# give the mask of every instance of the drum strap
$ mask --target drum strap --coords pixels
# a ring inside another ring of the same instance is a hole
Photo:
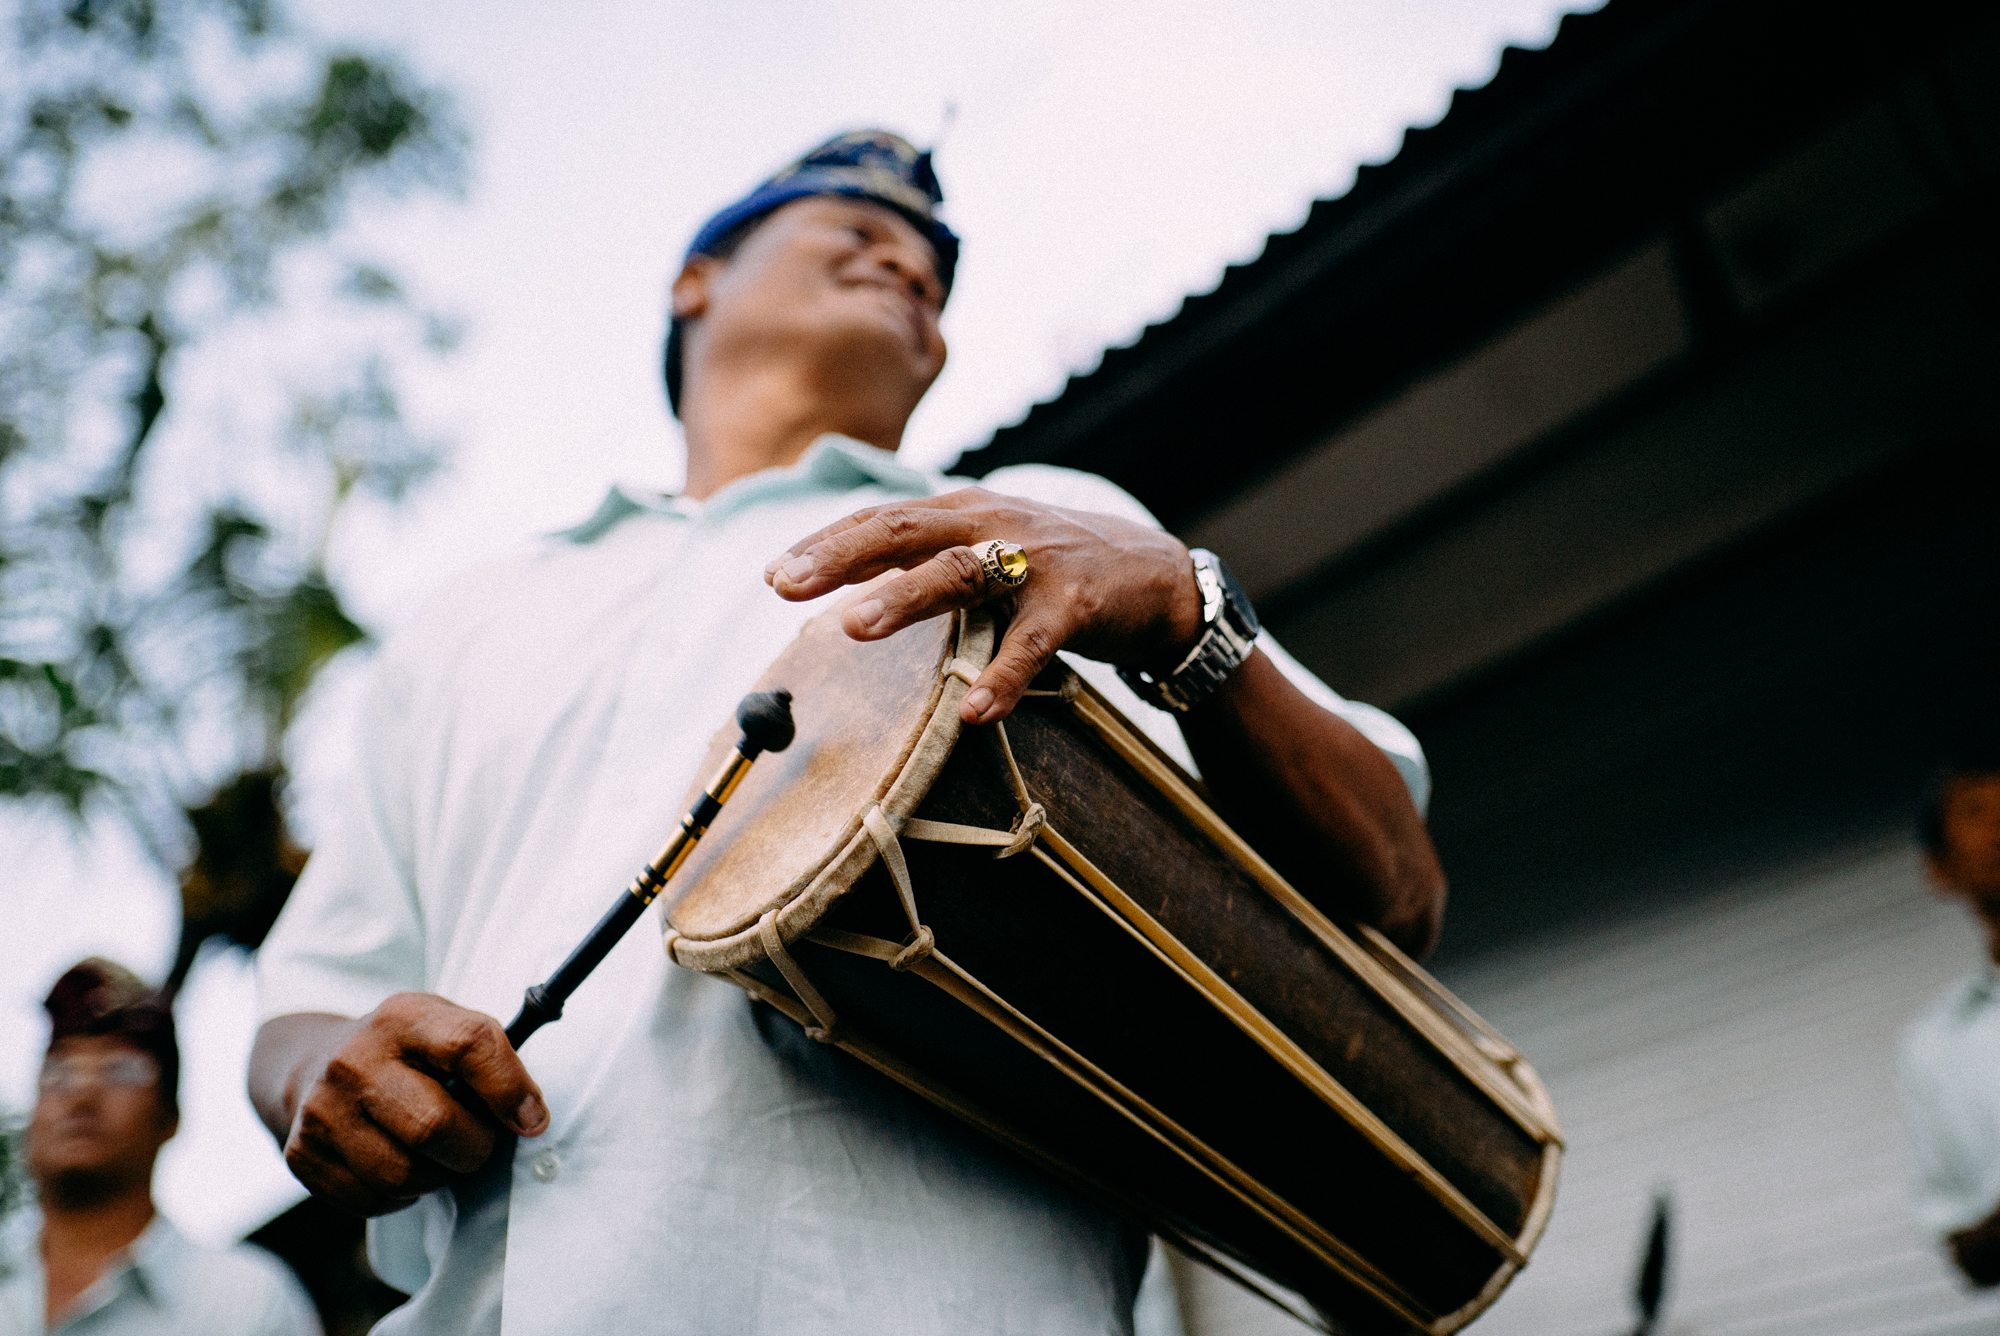
[[[929,959],[936,945],[933,930],[922,922],[909,869],[897,829],[877,803],[866,809],[861,822],[891,879],[913,932],[903,945],[848,932],[821,930],[808,935],[820,944],[886,961],[893,970],[906,971]],[[996,858],[1007,858],[1032,848],[1047,822],[1046,809],[1031,796],[1015,758],[1003,722],[993,726],[1022,814],[1008,831],[907,817],[902,823],[900,835],[923,841],[997,847]],[[838,1042],[838,1016],[784,945],[775,909],[766,912],[758,922],[759,939],[765,953],[818,1024],[806,1028],[809,1036],[821,1042]],[[955,658],[946,671],[962,677],[972,669]]]
[[[1046,809],[1029,794],[1002,723],[993,725],[1022,812],[1011,831],[906,817],[899,830],[877,803],[863,812],[863,825],[893,883],[913,932],[902,945],[847,932],[818,931],[809,935],[821,944],[887,961],[893,970],[907,971],[932,956],[935,944],[934,931],[923,923],[915,897],[913,881],[899,836],[931,842],[996,847],[995,858],[1005,858],[1031,849],[1047,822]],[[801,998],[830,1031],[830,1008],[822,1016],[823,999],[816,1005],[801,993]],[[796,962],[773,960],[795,985]],[[777,937],[774,923],[766,935]],[[771,942],[765,942],[767,954],[771,954]]]
[[[921,920],[906,859],[896,833],[878,804],[870,806],[864,814],[863,823],[894,883],[899,899],[912,926],[912,940],[890,962],[892,969],[906,970],[929,955],[934,945],[934,933]]]
[[[901,832],[904,837],[929,842],[999,847],[996,858],[1004,858],[1026,851],[1033,843],[1046,821],[1045,810],[1038,803],[1032,805],[1012,831],[999,831],[988,828],[911,818],[905,820]]]
[[[767,911],[759,920],[758,929],[760,942],[769,958],[819,1024],[805,1028],[808,1036],[821,1043],[835,1043],[838,1038],[838,1017],[785,947],[776,922],[776,909]]]
[[[902,822],[901,835],[923,841],[999,847],[996,858],[1007,858],[1026,851],[1032,846],[1046,823],[1046,810],[1030,793],[1013,754],[1004,723],[996,723],[993,727],[1022,813],[1010,831],[914,818]],[[879,848],[882,844],[881,835],[875,836]],[[894,861],[902,863],[899,849]]]

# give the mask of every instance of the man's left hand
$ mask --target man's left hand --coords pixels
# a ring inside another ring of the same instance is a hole
[[[1177,666],[1202,633],[1201,599],[1188,549],[1171,535],[1130,520],[1070,510],[973,488],[935,497],[864,509],[802,540],[767,566],[766,579],[784,599],[805,600],[900,569],[843,612],[843,630],[857,640],[876,640],[926,618],[989,601],[1012,613],[1002,644],[960,706],[961,719],[978,724],[1004,718],[1059,649],[1158,673]],[[1311,701],[1263,654],[1253,652],[1225,686],[1178,721],[1219,809],[1289,877],[1318,889],[1320,902],[1341,916],[1373,924],[1415,955],[1435,941],[1446,885],[1421,819],[1393,763],[1349,723]],[[994,538],[1019,543],[1029,558],[1026,582],[1014,590],[990,590],[971,546]]]
[[[903,571],[844,612],[843,629],[855,640],[876,640],[937,615],[991,601],[1011,612],[1002,643],[960,707],[963,721],[977,724],[1007,717],[1033,679],[1061,649],[1124,666],[1166,669],[1178,664],[1202,632],[1202,606],[1187,547],[1168,533],[1113,516],[1076,511],[968,487],[944,495],[863,509],[801,540],[767,566],[764,577],[781,597],[801,602],[897,569]],[[971,547],[994,538],[1023,546],[1030,565],[1025,583],[1014,589],[990,589]]]

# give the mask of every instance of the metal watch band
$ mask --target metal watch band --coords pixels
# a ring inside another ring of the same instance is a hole
[[[1203,598],[1204,633],[1175,670],[1160,679],[1140,669],[1119,668],[1120,677],[1145,701],[1172,712],[1185,713],[1220,687],[1252,652],[1260,628],[1250,602],[1219,557],[1205,549],[1191,549],[1196,582]]]

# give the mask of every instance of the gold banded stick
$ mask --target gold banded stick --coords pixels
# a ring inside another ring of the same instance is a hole
[[[735,715],[743,736],[707,788],[685,815],[672,838],[578,946],[545,982],[527,988],[521,1009],[505,1032],[516,1050],[540,1027],[561,1017],[565,1001],[655,899],[700,840],[761,753],[783,751],[795,735],[788,691],[754,693],[744,698]]]

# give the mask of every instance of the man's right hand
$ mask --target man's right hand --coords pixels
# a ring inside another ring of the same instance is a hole
[[[550,1120],[540,1092],[494,1018],[428,994],[393,995],[361,1021],[319,1012],[275,1017],[260,1028],[249,1069],[250,1096],[265,1124],[282,1144],[290,1171],[309,1189],[369,1217],[399,1210],[447,1179],[482,1167],[506,1133],[532,1137],[545,1131]],[[492,1116],[482,1116],[459,1103],[444,1087],[458,1077]]]

